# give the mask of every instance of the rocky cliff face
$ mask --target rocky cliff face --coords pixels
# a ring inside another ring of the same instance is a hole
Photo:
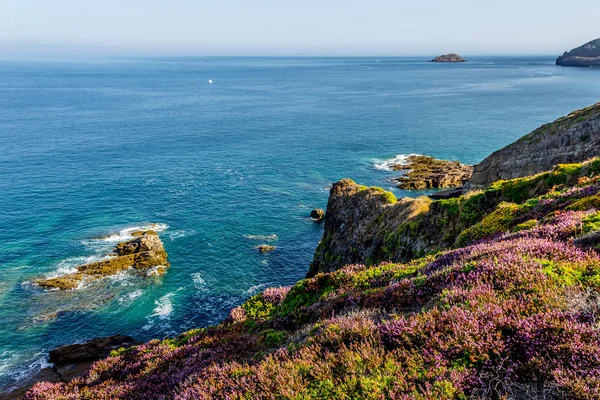
[[[495,152],[474,167],[474,172],[467,185],[473,187],[482,187],[502,179],[509,179],[531,175],[550,170],[558,164],[582,162],[600,154],[600,102],[592,106],[572,113],[553,122],[542,126],[534,131],[502,149]]]
[[[368,259],[376,257],[384,241],[384,233],[394,230],[403,222],[412,220],[418,214],[427,210],[431,200],[424,197],[415,199],[405,198],[397,201],[394,195],[379,188],[368,188],[357,184],[348,178],[334,184],[331,190],[325,217],[325,232],[322,240],[317,249],[309,271],[307,275],[311,276],[318,272],[332,271],[340,268],[344,265],[363,262]]]
[[[600,39],[596,39],[570,51],[565,53],[557,58],[556,63],[558,65],[566,66],[589,67],[600,67]]]
[[[600,172],[600,160],[596,159],[582,164],[559,165],[551,171],[529,177],[496,182],[484,191],[471,192],[457,198],[432,201],[425,197],[414,199],[406,198],[391,202],[387,198],[394,195],[379,188],[368,188],[359,185],[348,179],[335,183],[332,188],[325,216],[325,229],[323,238],[319,244],[307,276],[311,277],[320,272],[331,272],[350,264],[363,264],[370,265],[382,262],[406,262],[438,251],[464,246],[470,243],[515,229],[521,224],[536,224],[540,214],[536,203],[527,203],[530,198],[559,193],[562,187],[575,185]],[[549,212],[544,204],[542,211]],[[600,199],[595,206],[600,209]]]

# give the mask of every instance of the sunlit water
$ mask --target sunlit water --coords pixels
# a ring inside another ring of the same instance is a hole
[[[420,59],[384,58],[185,58],[181,59],[117,59],[68,63],[0,62],[0,384],[7,384],[44,365],[44,354],[53,347],[111,334],[129,334],[140,340],[165,337],[195,327],[219,323],[235,305],[266,287],[292,284],[304,276],[323,228],[306,218],[313,207],[325,207],[330,183],[348,176],[364,184],[392,188],[385,161],[399,154],[415,153],[474,163],[543,123],[600,100],[600,70],[554,67],[552,58],[474,58],[467,64],[430,64]],[[127,238],[132,229],[157,222],[172,266],[164,277],[141,278],[125,272],[69,292],[43,291],[31,283],[37,278],[68,273],[77,265],[105,257],[117,241]],[[273,253],[259,254],[254,247],[265,242],[278,247]]]

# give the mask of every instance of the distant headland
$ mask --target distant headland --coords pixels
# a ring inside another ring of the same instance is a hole
[[[450,54],[441,55],[437,57],[430,61],[432,62],[464,62],[468,61],[459,55],[454,53],[448,53]]]
[[[600,38],[589,42],[568,52],[566,52],[561,56],[558,57],[556,61],[556,65],[566,66],[589,67],[600,67]]]

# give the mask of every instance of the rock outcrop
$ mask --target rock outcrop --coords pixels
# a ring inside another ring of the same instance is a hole
[[[384,233],[392,231],[402,223],[411,220],[417,215],[427,210],[431,201],[424,196],[416,199],[406,198],[397,201],[393,194],[380,188],[360,186],[350,179],[344,179],[334,184],[330,192],[325,219],[324,235],[317,249],[309,271],[308,277],[320,272],[333,271],[347,264],[362,263],[370,258],[374,258],[384,241]]]
[[[473,175],[469,180],[467,186],[471,188],[484,187],[498,180],[509,179],[527,176],[550,170],[557,164],[575,163],[584,161],[600,154],[600,102],[590,107],[576,111],[551,123],[544,125],[513,143],[495,152],[474,167]]]
[[[394,180],[399,188],[407,190],[433,189],[442,189],[460,187],[471,177],[474,167],[456,162],[442,160],[438,160],[432,157],[420,155],[412,155],[407,158],[407,163],[392,165],[389,167],[394,170],[407,170],[406,175]]]
[[[313,209],[310,214],[310,217],[313,221],[318,222],[322,221],[325,215],[325,211],[322,209]]]
[[[47,279],[41,279],[35,282],[43,288],[52,289],[71,290],[76,288],[84,281],[94,280],[102,277],[115,274],[130,267],[141,272],[160,275],[164,274],[169,265],[167,259],[167,255],[162,242],[156,232],[150,230],[142,232],[134,232],[134,239],[124,242],[118,243],[114,251],[115,255],[100,261],[76,267],[77,272],[59,277]]]
[[[600,67],[600,38],[589,42],[581,46],[563,54],[564,55],[558,57],[556,61],[556,65],[582,67]]]
[[[442,62],[449,63],[447,62],[453,63],[460,62],[464,62],[468,61],[459,55],[454,53],[450,53],[450,54],[441,55],[437,57],[430,61],[433,62]]]

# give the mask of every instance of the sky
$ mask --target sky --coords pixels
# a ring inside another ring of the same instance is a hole
[[[0,0],[0,50],[3,54],[22,53],[40,54],[47,53],[223,55],[435,55],[452,51],[466,55],[550,55],[559,54],[600,36],[600,6],[596,0],[396,0],[304,0],[298,1],[274,0],[41,0]]]

